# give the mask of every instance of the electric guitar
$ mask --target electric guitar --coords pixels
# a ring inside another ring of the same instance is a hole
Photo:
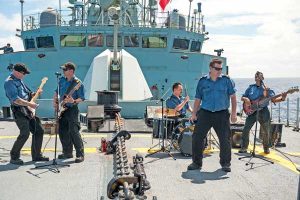
[[[57,113],[58,120],[59,119],[61,119],[62,115],[68,108],[66,105],[67,103],[65,101],[61,101],[59,107],[60,108]],[[72,96],[73,93],[80,88],[81,84],[81,82],[78,82],[76,86],[75,84],[75,87],[66,95],[64,96]]]
[[[246,105],[245,101],[243,104],[243,111],[248,115],[250,115],[254,113],[255,111],[260,110],[266,106],[267,106],[269,101],[277,98],[283,94],[291,94],[295,92],[299,92],[299,88],[297,87],[292,87],[292,88],[285,92],[271,97],[264,97],[260,99],[253,101],[251,101],[251,105]]]
[[[39,85],[38,89],[35,94],[31,99],[30,102],[33,103],[33,102],[35,103],[39,96],[42,90],[42,89],[47,81],[49,79],[46,77],[44,77],[41,82],[40,87]],[[23,108],[24,110],[23,111],[21,110],[26,116],[30,118],[34,118],[36,115],[36,107],[35,109],[31,107],[27,106],[28,107],[21,107],[21,109]]]

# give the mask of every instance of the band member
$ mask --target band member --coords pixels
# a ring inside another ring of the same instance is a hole
[[[35,102],[30,102],[30,98],[34,95],[31,91],[25,84],[23,81],[25,75],[30,73],[29,69],[22,63],[15,64],[12,72],[6,80],[4,86],[6,94],[11,104],[11,108],[17,125],[20,131],[20,133],[15,142],[10,152],[11,159],[10,163],[18,165],[22,165],[23,161],[20,157],[20,152],[22,148],[27,140],[31,131],[32,135],[31,153],[33,161],[49,161],[49,158],[42,156],[41,151],[42,144],[44,131],[41,125],[40,119],[36,116],[30,116],[30,112],[27,106],[34,109],[38,106]]]
[[[66,62],[61,68],[65,76],[60,78],[59,83],[59,93],[60,97],[59,101],[57,97],[57,89],[54,95],[53,102],[55,109],[59,108],[57,103],[63,101],[67,104],[66,105],[67,109],[63,112],[62,116],[59,120],[59,135],[63,150],[63,154],[58,155],[58,159],[65,159],[73,157],[73,144],[76,151],[76,156],[75,163],[79,163],[84,161],[84,149],[83,142],[81,136],[79,132],[80,128],[80,123],[78,120],[79,116],[79,112],[78,105],[81,102],[85,100],[84,93],[84,87],[81,81],[75,76],[76,65],[70,62]],[[81,84],[78,90],[74,90],[76,91],[71,95],[67,95],[75,86],[80,83]]]
[[[212,59],[209,65],[210,73],[200,79],[197,86],[193,111],[191,120],[197,121],[192,138],[192,158],[193,162],[188,166],[188,170],[192,170],[201,169],[203,156],[204,142],[203,142],[210,128],[213,127],[219,139],[220,147],[220,162],[223,171],[227,172],[231,171],[230,165],[231,159],[230,129],[229,113],[228,109],[230,100],[231,100],[231,121],[235,123],[237,119],[236,110],[236,98],[235,91],[236,93],[234,82],[227,76],[221,74],[222,70],[222,61],[218,59]]]
[[[192,108],[190,106],[188,102],[189,100],[189,96],[184,97],[182,96],[181,96],[183,89],[183,87],[181,83],[177,82],[173,84],[172,89],[173,93],[166,101],[166,107],[169,108],[174,109],[179,113],[179,117],[183,118],[186,117],[186,112],[187,110],[191,112],[192,112]]]
[[[251,105],[251,101],[253,101],[266,97],[271,97],[275,95],[274,91],[266,87],[263,83],[264,77],[263,78],[263,73],[259,72],[256,72],[255,77],[255,84],[249,85],[249,86],[246,90],[241,99],[246,105]],[[268,102],[262,109],[258,111],[258,120],[261,126],[263,135],[263,143],[264,153],[268,154],[270,153],[269,148],[269,143],[270,121],[270,113],[268,109]],[[254,113],[248,116],[247,116],[245,124],[242,135],[242,141],[241,148],[238,153],[246,153],[249,143],[249,132],[256,121],[256,118],[257,114],[255,111]],[[282,95],[271,101],[274,102],[280,102],[285,100],[287,93],[283,93]]]

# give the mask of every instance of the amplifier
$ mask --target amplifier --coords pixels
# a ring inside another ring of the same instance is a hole
[[[230,125],[231,135],[231,143],[233,148],[240,148],[241,146],[242,138],[242,134],[244,127],[245,124],[232,124]]]

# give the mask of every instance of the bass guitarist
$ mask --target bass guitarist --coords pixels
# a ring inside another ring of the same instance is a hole
[[[268,102],[263,105],[256,111],[252,113],[247,116],[245,124],[242,135],[242,141],[241,148],[238,153],[247,153],[247,149],[249,144],[249,132],[256,121],[256,112],[258,112],[258,121],[263,131],[263,147],[265,155],[270,153],[269,147],[270,117],[270,113],[268,107],[269,103]],[[244,107],[250,106],[255,101],[266,98],[270,97],[275,96],[274,91],[266,87],[263,82],[264,78],[262,72],[257,71],[255,75],[255,84],[250,85],[246,90],[241,99],[244,103]],[[276,98],[270,100],[274,103],[283,101],[286,99],[287,93],[283,93]]]
[[[65,76],[60,78],[59,83],[59,94],[60,98],[58,102],[58,99],[57,89],[56,89],[53,100],[54,109],[58,110],[58,103],[63,104],[66,109],[59,118],[59,134],[60,140],[62,144],[63,153],[57,156],[60,159],[67,159],[73,157],[73,144],[76,151],[76,156],[75,163],[79,163],[84,161],[84,149],[83,142],[81,136],[79,132],[80,128],[80,122],[78,121],[79,113],[78,104],[85,100],[84,93],[84,87],[82,83],[75,75],[75,71],[76,65],[70,62],[66,62],[61,68]],[[73,90],[78,84],[81,86],[76,90]],[[69,92],[73,91],[72,94]]]
[[[38,105],[34,101],[30,101],[33,94],[23,81],[24,75],[31,73],[25,65],[21,63],[18,63],[14,65],[13,71],[9,77],[6,80],[4,84],[4,88],[7,96],[11,104],[12,111],[17,125],[20,131],[20,133],[15,142],[10,152],[11,158],[10,163],[18,165],[23,165],[23,161],[20,157],[20,152],[22,148],[27,140],[31,131],[32,135],[31,153],[33,161],[49,161],[49,158],[42,156],[41,151],[42,144],[44,131],[41,125],[40,119],[36,116],[32,114],[28,108],[36,109]],[[40,92],[42,90],[37,90]]]

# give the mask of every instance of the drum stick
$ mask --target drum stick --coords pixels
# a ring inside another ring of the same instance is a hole
[[[188,96],[188,93],[186,83],[184,87],[185,95],[186,96]]]

